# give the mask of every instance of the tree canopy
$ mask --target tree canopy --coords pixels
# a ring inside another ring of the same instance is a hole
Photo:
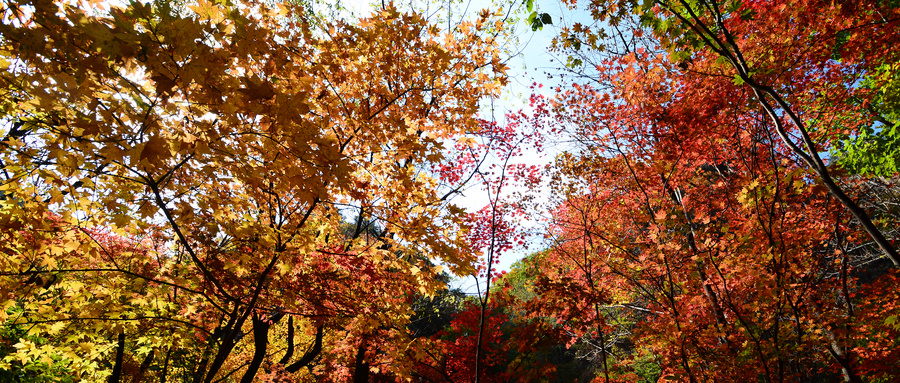
[[[314,3],[246,0],[128,2],[32,0],[0,2],[0,236],[0,380],[16,382],[417,382],[894,381],[900,378],[900,256],[900,191],[897,174],[900,5],[890,1],[616,0],[564,1],[560,10],[588,18],[575,24],[545,1],[508,2],[499,9],[467,13],[466,7],[407,8],[384,1],[362,18],[322,17]],[[556,74],[576,81],[530,97],[524,110],[494,120],[484,112],[503,96],[518,27],[529,33],[556,33],[552,53],[566,58]],[[507,271],[497,269],[498,260],[539,240],[524,227],[543,210],[541,250],[525,257]],[[453,197],[483,193],[482,207],[466,210]],[[468,293],[448,285],[461,276],[475,277],[477,292]],[[528,160],[536,152],[556,155],[548,166]]]

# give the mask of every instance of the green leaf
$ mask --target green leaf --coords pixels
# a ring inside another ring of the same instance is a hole
[[[844,45],[849,41],[850,34],[847,30],[842,30],[837,32],[835,36],[835,44],[833,48],[831,58],[836,61],[841,61],[841,50]]]
[[[527,0],[525,1],[526,7],[526,11],[530,13],[533,11],[534,0]]]
[[[734,84],[739,86],[744,84],[744,80],[741,78],[739,74],[736,74],[733,79],[733,82]]]
[[[898,316],[896,315],[892,315],[885,319],[885,324],[890,326],[894,328],[895,329],[900,330],[900,320],[898,320]]]
[[[536,31],[543,28],[543,23],[537,12],[532,12],[527,19],[531,26],[532,31]]]
[[[543,13],[541,16],[541,22],[546,25],[552,25],[552,20],[551,16],[547,13]]]
[[[687,51],[683,50],[677,50],[670,53],[671,58],[671,62],[672,61],[677,63],[682,62],[690,58],[691,57],[691,53]]]
[[[669,30],[672,26],[672,21],[669,19],[662,19],[656,27],[657,32],[665,32]]]

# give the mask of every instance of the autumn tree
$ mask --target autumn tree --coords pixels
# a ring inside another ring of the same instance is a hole
[[[752,93],[755,101],[771,121],[773,130],[790,150],[792,156],[806,167],[853,216],[895,267],[900,267],[900,259],[895,248],[859,205],[834,178],[826,160],[820,153],[851,136],[845,163],[859,162],[860,152],[875,149],[892,153],[896,150],[894,104],[896,89],[893,68],[899,60],[897,50],[876,48],[897,40],[898,8],[889,2],[751,1],[589,1],[588,6],[597,21],[609,23],[610,27],[591,28],[578,24],[563,32],[561,45],[580,48],[582,40],[590,43],[584,46],[601,48],[600,40],[609,35],[624,43],[618,49],[631,50],[645,32],[657,39],[665,55],[681,69],[698,75],[725,76]],[[858,163],[855,167],[883,173],[881,166]],[[869,159],[890,169],[893,160]]]
[[[775,136],[765,134],[765,120],[738,118],[724,103],[697,103],[692,91],[677,95],[660,91],[660,77],[649,76],[625,88],[657,102],[625,107],[593,92],[573,93],[566,98],[567,117],[585,146],[582,152],[561,157],[560,170],[571,183],[560,184],[567,196],[554,215],[552,233],[556,245],[542,258],[538,289],[542,304],[536,313],[557,318],[576,340],[596,349],[596,358],[603,381],[632,381],[638,366],[656,359],[665,375],[677,380],[697,381],[751,374],[769,382],[812,378],[832,362],[851,381],[868,364],[853,353],[884,353],[896,340],[896,333],[883,323],[893,312],[893,304],[865,314],[871,319],[859,322],[858,299],[891,300],[889,291],[874,292],[856,279],[855,266],[864,267],[872,259],[858,258],[849,245],[866,241],[821,186],[811,183],[809,174],[779,157],[787,153]],[[855,337],[859,330],[873,327],[878,336]],[[706,92],[729,88],[726,82],[702,89]],[[873,294],[863,299],[856,294],[863,289]],[[666,103],[658,102],[660,94],[668,98]],[[891,279],[880,275],[880,284]]]
[[[434,293],[441,285],[432,258],[459,275],[473,272],[460,210],[451,207],[437,191],[438,181],[427,170],[442,159],[443,144],[479,127],[474,117],[482,97],[494,95],[505,78],[486,26],[497,28],[488,12],[446,34],[417,13],[404,13],[390,4],[360,21],[322,21],[292,5],[250,1],[236,3],[190,2],[182,8],[133,2],[124,6],[85,1],[76,3],[39,0],[0,4],[2,73],[2,207],[0,217],[3,324],[48,338],[42,345],[20,338],[15,351],[4,360],[5,369],[34,361],[63,360],[70,375],[87,381],[252,381],[262,376],[310,380],[323,373],[338,380],[383,370],[405,377],[413,363],[407,360],[409,295]],[[377,234],[360,225],[348,232],[342,215],[349,211],[379,227]]]
[[[574,337],[596,349],[601,381],[654,380],[641,365],[658,364],[663,377],[680,381],[735,380],[788,381],[816,379],[895,379],[894,349],[898,338],[893,324],[897,308],[893,302],[875,307],[865,302],[891,302],[896,294],[880,287],[894,282],[896,271],[887,271],[882,260],[896,261],[892,219],[875,220],[855,198],[858,178],[841,178],[842,170],[821,155],[846,137],[868,129],[888,131],[881,97],[890,98],[890,82],[882,75],[884,66],[896,62],[896,50],[875,47],[896,40],[897,9],[883,3],[652,1],[588,2],[597,25],[570,25],[556,41],[573,59],[568,63],[591,82],[561,90],[556,100],[535,99],[534,108],[557,121],[547,126],[575,144],[575,149],[559,157],[555,190],[562,191],[550,232],[555,244],[543,259],[538,292],[545,304],[536,313],[557,318]],[[877,258],[859,249],[877,245]]]
[[[508,288],[495,287],[489,306],[486,310],[482,309],[481,300],[471,299],[464,301],[448,325],[432,337],[431,346],[418,361],[416,376],[424,382],[475,382],[476,370],[479,375],[477,380],[484,382],[535,382],[554,381],[556,366],[550,356],[561,339],[561,333],[548,322],[538,318],[532,318],[517,310],[524,304],[511,294]],[[479,353],[472,352],[480,347]],[[503,284],[501,277],[497,282]]]
[[[503,274],[497,267],[502,255],[524,245],[528,234],[520,225],[526,218],[531,189],[540,183],[539,167],[526,161],[527,156],[541,152],[541,136],[527,115],[521,112],[507,115],[504,122],[481,120],[479,129],[472,132],[454,146],[449,154],[454,166],[442,165],[435,170],[443,182],[469,184],[473,182],[478,186],[470,188],[480,194],[485,205],[466,217],[470,228],[467,239],[478,258],[476,271],[470,275],[474,280],[479,315],[477,330],[469,352],[473,354],[471,370],[463,374],[476,383],[490,377],[484,373],[483,357],[494,346],[486,336],[491,332],[490,324],[503,323],[491,318],[492,313],[497,313],[492,301],[492,286]],[[457,345],[455,354],[459,354],[464,346]],[[471,311],[473,307],[466,307],[465,313]]]

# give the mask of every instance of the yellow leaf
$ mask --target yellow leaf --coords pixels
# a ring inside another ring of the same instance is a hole
[[[210,21],[214,24],[217,24],[223,21],[225,17],[221,9],[217,6],[206,1],[200,0],[197,5],[189,6],[187,7],[193,11],[199,16],[201,20],[206,20]]]
[[[290,273],[293,269],[293,263],[289,262],[281,262],[278,266],[279,273],[283,275]]]
[[[54,323],[50,326],[49,333],[51,334],[55,334],[59,333],[62,329],[66,327],[66,326],[65,322],[60,321]]]

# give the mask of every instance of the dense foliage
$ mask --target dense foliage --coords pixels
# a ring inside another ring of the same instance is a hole
[[[479,99],[495,94],[503,79],[503,69],[487,32],[489,13],[451,34],[443,33],[420,15],[388,7],[355,23],[336,21],[314,29],[298,6],[249,1],[233,5],[207,2],[165,7],[134,2],[123,7],[100,4],[31,1],[0,4],[3,65],[8,68],[2,75],[3,161],[2,210],[2,319],[15,352],[7,351],[4,369],[33,369],[63,359],[66,371],[81,380],[206,382],[230,380],[342,378],[378,370],[405,377],[411,373],[410,300],[416,295],[432,295],[440,288],[438,260],[452,272],[464,274],[474,269],[463,230],[464,214],[439,197],[438,179],[423,171],[440,162],[442,143],[476,128]],[[358,218],[348,231],[344,216],[352,214]]]
[[[565,24],[543,1],[511,2],[505,10],[442,16],[381,3],[371,15],[356,20],[320,17],[313,2],[217,1],[102,2],[32,0],[0,2],[0,231],[0,380],[15,382],[416,382],[900,381],[900,258],[895,247],[900,236],[900,134],[900,5],[890,1],[621,0],[563,1],[567,8],[589,16],[590,23]],[[507,85],[505,58],[516,24],[540,34],[560,24],[554,47],[578,82],[531,97],[529,107],[500,121],[485,120],[483,107]],[[544,248],[501,272],[497,262],[534,240],[524,224],[547,204]],[[452,203],[454,195],[484,193],[484,207],[468,212]],[[452,279],[474,277],[476,294],[449,288]],[[528,155],[558,152],[553,163],[541,169]]]
[[[539,108],[563,135],[578,143],[577,150],[559,157],[559,189],[566,190],[550,228],[555,244],[540,260],[539,294],[546,303],[537,313],[559,319],[582,342],[590,342],[600,355],[602,381],[634,381],[649,361],[660,367],[659,377],[681,381],[834,381],[893,381],[899,378],[896,280],[897,196],[893,178],[865,178],[865,174],[894,175],[896,117],[890,100],[896,97],[892,67],[898,62],[900,9],[884,2],[752,1],[594,1],[587,4],[595,19],[611,27],[572,25],[558,40],[560,48],[592,68],[574,67],[592,79],[590,84],[563,90],[558,98],[539,102]]]

